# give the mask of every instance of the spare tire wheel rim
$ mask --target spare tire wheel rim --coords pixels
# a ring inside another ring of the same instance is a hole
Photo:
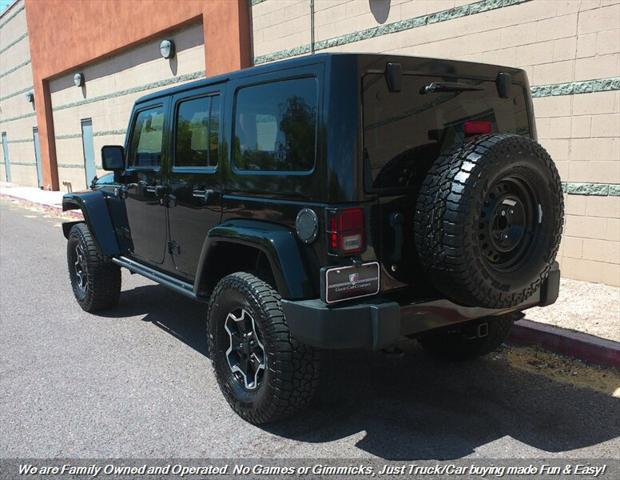
[[[254,317],[245,309],[239,308],[232,311],[227,315],[224,326],[229,338],[229,345],[225,355],[232,374],[236,381],[247,390],[255,390],[260,386],[266,367],[266,355],[260,332]]]
[[[486,261],[495,269],[501,271],[509,271],[517,269],[526,258],[533,240],[539,218],[536,212],[540,211],[537,200],[528,184],[524,179],[513,177],[507,177],[496,181],[488,191],[485,197],[479,223],[479,235],[480,247]]]

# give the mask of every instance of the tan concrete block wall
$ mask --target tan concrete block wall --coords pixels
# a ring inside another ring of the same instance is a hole
[[[37,179],[33,139],[33,129],[36,125],[36,118],[34,114],[33,104],[26,100],[23,90],[32,88],[32,71],[30,62],[30,55],[25,12],[22,0],[13,5],[0,16],[0,133],[6,132],[7,136],[10,165],[11,182],[29,186],[37,186]],[[0,181],[7,180],[4,156],[0,147]]]
[[[20,0],[9,9],[4,11],[0,17],[0,25],[2,25],[0,32],[0,37],[2,45],[8,45],[27,32],[27,24],[25,12],[23,9],[24,1]],[[20,10],[22,10],[9,21],[5,24],[4,24],[7,19]]]
[[[4,50],[5,46],[9,46],[7,50],[0,53],[0,72],[4,72],[14,67],[30,58],[30,54],[28,38],[27,36],[22,38],[15,43],[9,42],[4,40],[4,27],[0,32],[1,37],[2,35],[2,40],[0,43],[0,50]]]
[[[355,52],[376,52],[458,59],[517,66],[525,69],[533,86],[558,84],[620,77],[620,0],[535,0],[527,2],[337,46],[332,51]],[[540,141],[554,158],[564,182],[583,183],[620,184],[620,91],[542,97],[533,99]],[[620,285],[620,196],[602,197],[566,194],[566,227],[559,257],[564,274],[574,278]],[[337,38],[346,39],[356,32],[472,3],[465,0],[399,0],[371,2],[354,0],[315,0],[315,41]],[[259,57],[291,49],[309,43],[310,11],[297,6],[297,2],[267,0],[252,7],[255,57]],[[294,21],[299,36],[295,37],[281,29],[289,20]]]
[[[275,2],[264,2],[261,9],[252,9],[252,18],[254,26],[253,47],[255,55],[260,55],[281,49],[283,45],[298,45],[310,43],[310,24],[308,20],[310,12],[309,2],[305,0],[279,0]]]
[[[174,80],[198,72],[205,72],[204,43],[202,24],[194,24],[152,40],[97,63],[80,68],[49,82],[52,101],[60,184],[62,190],[68,189],[62,182],[69,182],[74,192],[86,187],[81,132],[81,119],[91,118],[93,127],[93,139],[96,165],[100,165],[100,149],[105,144],[124,144],[124,131],[127,127],[131,110],[135,101],[146,94],[181,83]],[[159,52],[159,44],[163,38],[173,39],[176,47],[176,57],[171,60],[163,59]],[[73,76],[78,71],[83,73],[86,81],[84,88],[74,87]],[[164,81],[172,83],[158,87],[143,89],[146,85]],[[130,89],[140,90],[131,93],[123,92]],[[105,172],[98,170],[99,175]]]

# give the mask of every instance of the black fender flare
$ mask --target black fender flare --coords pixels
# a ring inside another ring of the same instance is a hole
[[[120,251],[113,224],[108,209],[105,197],[102,191],[93,191],[64,194],[62,202],[62,207],[63,211],[81,209],[86,224],[87,224],[99,246],[103,255],[111,257],[120,255]],[[63,234],[67,237],[71,227],[79,222],[67,222],[63,224]]]
[[[214,261],[218,244],[227,243],[254,247],[265,255],[270,264],[278,292],[285,299],[297,299],[312,298],[314,294],[312,283],[307,273],[295,234],[289,229],[281,225],[263,221],[240,219],[234,219],[212,228],[208,233],[202,248],[193,291],[198,292],[201,282],[209,278],[209,263]]]

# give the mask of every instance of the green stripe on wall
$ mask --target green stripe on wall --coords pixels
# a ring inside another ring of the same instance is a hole
[[[105,136],[122,135],[126,134],[127,129],[119,129],[115,130],[103,131],[93,132],[93,136],[97,137],[101,136]],[[75,133],[73,134],[68,134],[58,135],[54,138],[57,140],[63,140],[70,139],[81,138],[81,133]]]
[[[482,0],[477,2],[456,7],[428,14],[374,27],[328,39],[315,42],[314,47],[315,51],[357,42],[385,35],[404,31],[467,16],[473,15],[528,2],[532,0]],[[278,51],[255,57],[254,64],[260,64],[289,57],[311,52],[311,44],[305,44],[290,49]]]
[[[64,164],[58,164],[58,167],[61,168],[79,169],[83,169],[84,168],[84,164],[66,164],[62,163]]]
[[[12,93],[2,97],[0,97],[0,101],[3,101],[10,98],[27,92],[32,90],[33,88],[33,86],[29,86],[29,87],[23,89]]]
[[[26,143],[33,142],[33,139],[31,138],[24,138],[26,139],[21,139],[7,140],[7,143],[11,144],[16,143]]]
[[[1,78],[12,73],[17,70],[31,63],[31,60],[29,59],[4,72],[0,73],[0,78]]]
[[[95,136],[107,136],[118,135],[122,135],[126,134],[127,130],[128,129],[118,129],[116,130],[103,131],[95,132],[92,134]]]
[[[31,112],[31,113],[24,114],[13,117],[8,117],[4,119],[1,119],[1,122],[5,123],[21,119],[30,117],[34,117],[36,114],[35,112]]]
[[[8,50],[13,46],[25,38],[28,37],[28,33],[24,33],[15,40],[9,44],[0,49],[0,54],[1,54]]]
[[[36,163],[34,162],[23,162],[10,160],[10,166],[36,166]]]
[[[562,185],[564,193],[571,195],[600,196],[620,196],[620,184],[594,183],[563,182]]]
[[[267,0],[251,0],[251,6],[254,6],[264,2],[265,1]]]
[[[58,164],[58,168],[75,169],[84,169],[84,164],[68,164],[62,163],[64,164]],[[103,166],[99,164],[95,164],[95,168],[101,171],[102,167]]]
[[[0,23],[0,29],[6,25],[9,22],[22,11],[25,9],[24,5],[22,5],[22,6],[5,19]]]
[[[72,139],[81,137],[81,133],[76,133],[74,134],[67,134],[59,135],[55,136],[55,139],[58,140]]]
[[[620,90],[620,77],[611,77],[613,78],[597,79],[582,81],[561,83],[549,85],[533,86],[531,88],[532,97],[536,98],[554,96],[568,95],[590,93]]]
[[[185,81],[192,80],[204,77],[204,71],[199,71],[195,72],[157,81],[131,88],[103,95],[85,99],[57,106],[52,109],[55,111],[61,110],[100,101],[140,92],[164,86],[171,85]]]

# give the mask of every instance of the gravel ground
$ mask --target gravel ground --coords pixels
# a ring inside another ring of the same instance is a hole
[[[600,337],[620,342],[620,288],[599,284],[562,278],[559,297],[555,304],[544,308],[533,308],[527,311],[526,318],[530,320],[586,333]]]

